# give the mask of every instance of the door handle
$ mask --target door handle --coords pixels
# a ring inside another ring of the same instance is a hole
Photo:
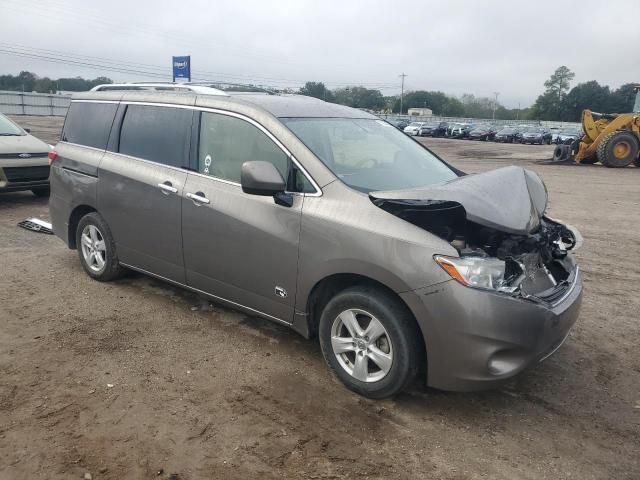
[[[210,200],[206,198],[202,192],[198,192],[196,193],[188,193],[187,192],[186,197],[192,200],[196,205],[203,204],[209,204]]]
[[[160,183],[157,185],[163,193],[177,193],[178,189],[172,186],[171,182],[168,181],[164,183]]]

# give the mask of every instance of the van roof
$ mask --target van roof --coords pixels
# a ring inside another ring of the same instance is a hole
[[[358,109],[327,102],[313,97],[293,94],[274,94],[258,92],[228,92],[212,94],[205,94],[192,91],[170,91],[113,89],[114,90],[84,92],[73,95],[72,100],[115,101],[131,101],[185,105],[195,105],[204,107],[228,109],[235,105],[245,112],[249,106],[264,111],[278,118],[301,118],[305,117],[328,118],[352,118],[375,119],[379,118],[369,113]]]

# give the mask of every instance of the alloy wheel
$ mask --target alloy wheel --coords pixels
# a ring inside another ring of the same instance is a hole
[[[387,331],[379,320],[366,311],[358,309],[348,309],[339,314],[334,320],[331,329],[331,343],[333,352],[341,367],[354,378],[363,382],[375,382],[380,380],[388,374],[393,364],[393,351],[392,344]]]
[[[101,272],[104,268],[106,264],[106,246],[103,235],[95,225],[89,224],[84,227],[81,236],[81,247],[84,260],[89,268],[95,272]]]

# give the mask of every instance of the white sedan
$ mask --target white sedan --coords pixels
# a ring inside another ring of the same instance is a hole
[[[419,131],[422,126],[426,124],[426,122],[413,122],[408,125],[408,126],[404,128],[403,132],[409,135],[413,135],[414,136],[418,135]]]

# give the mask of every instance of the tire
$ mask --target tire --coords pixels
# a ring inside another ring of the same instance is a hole
[[[32,193],[37,197],[39,197],[46,198],[50,196],[50,187],[39,187],[41,188],[37,188],[31,189]]]
[[[638,159],[639,148],[637,136],[632,133],[627,131],[617,131],[609,134],[602,140],[597,150],[597,156],[601,163],[606,166],[612,168],[622,168],[628,166]]]
[[[93,212],[82,217],[78,224],[76,231],[76,244],[81,264],[86,273],[93,279],[104,282],[113,280],[122,276],[125,270],[119,263],[116,251],[114,239],[106,222],[98,212]]]
[[[401,301],[385,290],[371,286],[353,286],[335,295],[326,305],[321,315],[319,327],[319,338],[324,358],[331,370],[346,387],[363,396],[374,399],[380,399],[392,396],[404,389],[414,378],[421,365],[421,335],[412,315]],[[365,336],[376,331],[381,334],[375,338]],[[342,352],[336,352],[335,347],[345,348]],[[335,338],[342,338],[342,342],[336,342]]]

